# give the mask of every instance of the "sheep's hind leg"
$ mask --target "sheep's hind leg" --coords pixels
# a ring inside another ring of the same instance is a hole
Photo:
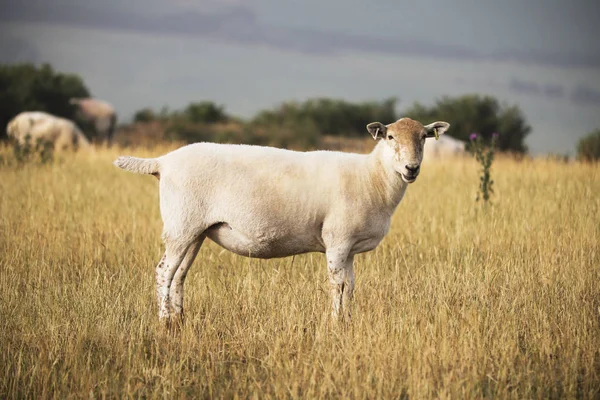
[[[328,249],[326,253],[329,279],[332,299],[332,315],[335,320],[339,320],[350,319],[351,315],[351,302],[353,297],[354,285],[353,255],[349,255],[347,251],[336,249]]]
[[[171,310],[171,314],[170,317],[172,324],[180,326],[184,323],[184,310],[183,306],[184,298],[184,285],[187,274],[196,257],[199,250],[206,236],[203,235],[189,247],[183,260],[176,271],[171,285],[169,294]]]
[[[350,260],[348,262],[346,266],[346,273],[344,279],[344,284],[342,294],[342,304],[343,314],[345,318],[349,321],[352,316],[352,306],[354,290],[355,282],[354,272],[353,265],[353,256],[349,256]]]
[[[189,242],[184,244],[176,241],[166,241],[166,250],[164,255],[156,268],[156,282],[157,298],[159,309],[159,320],[169,326],[172,311],[170,297],[170,290],[173,279],[177,270],[184,260],[188,250],[193,244]]]

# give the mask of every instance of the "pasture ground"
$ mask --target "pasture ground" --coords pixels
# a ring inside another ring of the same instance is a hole
[[[599,398],[600,389],[600,166],[537,160],[498,159],[492,169],[496,194],[490,207],[475,202],[479,168],[472,159],[424,163],[421,177],[410,187],[393,220],[391,232],[375,251],[357,257],[354,320],[348,325],[332,325],[324,255],[312,254],[266,261],[238,257],[206,241],[186,281],[186,324],[179,337],[171,337],[159,329],[154,293],[154,268],[162,254],[156,178],[118,171],[110,162],[118,155],[132,150],[99,150],[93,155],[65,156],[50,165],[16,165],[9,162],[7,148],[0,169],[0,398],[187,398]],[[151,154],[166,152],[158,147]]]

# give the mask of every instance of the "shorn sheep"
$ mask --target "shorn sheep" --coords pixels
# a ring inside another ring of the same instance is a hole
[[[113,164],[131,172],[154,175],[159,179],[160,209],[164,225],[163,235],[166,251],[156,268],[156,290],[160,319],[168,326],[183,322],[183,287],[186,276],[203,242],[207,237],[226,249],[243,256],[262,258],[284,257],[309,252],[325,252],[331,291],[334,319],[349,318],[354,286],[353,258],[356,254],[373,250],[388,232],[392,215],[404,195],[408,185],[416,180],[420,171],[425,140],[444,133],[449,127],[448,122],[435,122],[425,126],[409,118],[403,118],[389,125],[374,122],[367,125],[367,129],[378,143],[369,155],[328,151],[299,152],[259,146],[200,143],[188,145],[160,157],[151,159],[120,157]]]
[[[428,160],[435,159],[444,159],[444,158],[460,156],[467,154],[466,149],[466,143],[463,141],[452,137],[448,135],[444,135],[437,140],[427,142],[424,148],[424,158]]]
[[[79,128],[70,120],[52,115],[48,113],[36,111],[37,112],[23,112],[14,117],[8,124],[6,130],[8,137],[15,139],[19,144],[24,145],[29,137],[30,144],[35,145],[38,140],[48,141],[53,144],[55,150],[76,150],[82,148],[89,148],[90,144]]]
[[[107,102],[96,98],[70,98],[70,104],[76,106],[79,117],[89,123],[98,139],[106,141],[107,145],[111,145],[117,122],[117,113],[113,106]]]

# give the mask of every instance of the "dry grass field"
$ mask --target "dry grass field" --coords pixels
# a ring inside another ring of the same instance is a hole
[[[479,168],[472,159],[424,163],[421,177],[410,187],[393,220],[390,233],[375,251],[357,257],[354,319],[347,325],[332,324],[324,255],[314,254],[265,261],[238,257],[206,241],[186,281],[186,325],[178,336],[169,336],[159,328],[154,293],[154,268],[162,253],[156,178],[118,171],[110,162],[118,155],[132,150],[101,150],[91,156],[64,157],[49,165],[16,165],[5,160],[0,167],[0,398],[11,398],[469,398],[600,398],[600,166],[537,160],[498,160],[492,168],[496,194],[489,208],[475,202]]]

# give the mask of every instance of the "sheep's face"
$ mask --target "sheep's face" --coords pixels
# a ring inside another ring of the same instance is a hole
[[[423,157],[423,151],[426,139],[435,137],[437,130],[437,135],[442,135],[447,131],[450,125],[446,122],[435,122],[428,125],[424,126],[419,122],[408,118],[403,118],[391,124],[384,125],[379,122],[374,122],[367,125],[367,129],[376,140],[381,138],[392,151],[393,163],[395,171],[399,174],[406,183],[410,183],[414,182],[419,174],[421,164]]]

